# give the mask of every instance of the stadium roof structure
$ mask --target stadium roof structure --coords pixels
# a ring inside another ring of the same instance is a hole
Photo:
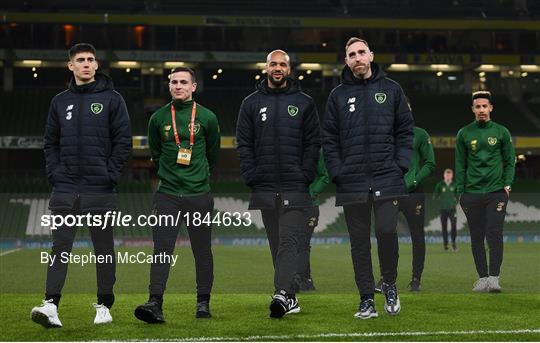
[[[262,0],[238,0],[232,1],[210,0],[188,1],[166,0],[117,0],[113,2],[106,0],[95,0],[91,2],[78,2],[63,0],[57,0],[52,3],[38,0],[3,0],[1,9],[12,11],[39,12],[45,12],[54,13],[80,11],[85,13],[94,12],[156,14],[188,14],[211,15],[253,15],[270,14],[277,16],[356,17],[417,18],[467,18],[482,19],[505,18],[532,18],[540,16],[540,4],[536,1],[522,1],[518,2],[493,0],[389,0],[298,0],[293,1],[281,0],[266,1]]]
[[[245,14],[241,15],[209,14],[199,15],[195,14],[151,13],[141,13],[137,14],[109,12],[80,12],[75,9],[60,12],[22,11],[15,9],[0,9],[3,23],[53,23],[102,24],[122,24],[168,26],[210,26],[251,27],[334,28],[389,29],[419,29],[426,30],[433,29],[456,30],[521,30],[536,31],[540,30],[540,21],[524,18],[518,21],[513,18],[504,18],[484,20],[463,18],[459,19],[446,17],[440,18],[408,18],[390,19],[386,17],[341,17],[337,16],[325,17],[309,17],[307,12],[299,16],[277,16],[273,13],[266,13],[262,16]]]

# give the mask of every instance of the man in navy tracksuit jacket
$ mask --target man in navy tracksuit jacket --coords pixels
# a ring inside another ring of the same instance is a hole
[[[49,208],[53,215],[63,216],[74,215],[100,215],[103,221],[105,212],[116,209],[116,186],[123,167],[130,156],[132,144],[129,115],[123,97],[114,90],[111,78],[96,72],[98,67],[95,48],[91,44],[81,43],[70,48],[68,67],[73,73],[73,77],[67,90],[55,96],[51,101],[44,138],[44,148],[46,163],[47,178],[53,187]],[[68,263],[62,260],[62,255],[71,251],[77,227],[62,225],[52,231],[53,243],[51,255],[55,259],[48,265],[45,299],[42,305],[32,310],[32,320],[46,327],[62,327],[57,310],[67,273]],[[93,242],[95,255],[104,259],[102,264],[98,259],[96,264],[97,284],[97,298],[95,324],[102,324],[112,321],[109,311],[114,302],[113,287],[115,280],[115,265],[113,229],[110,224],[105,228],[96,226],[88,228]]]
[[[361,296],[361,302],[355,318],[366,319],[378,316],[374,304],[374,281],[371,258],[370,232],[372,207],[375,215],[375,228],[379,237],[379,247],[382,251],[380,263],[386,291],[385,311],[392,315],[399,313],[401,307],[395,284],[397,275],[398,253],[397,225],[399,198],[407,195],[404,176],[409,167],[413,148],[413,119],[402,89],[396,82],[386,77],[383,71],[373,62],[373,55],[366,41],[353,37],[346,44],[346,65],[342,73],[342,83],[333,90],[328,98],[322,136],[324,156],[330,177],[337,187],[336,206],[343,206],[351,243],[351,251],[355,275],[355,280]]]
[[[307,230],[305,223],[305,208],[313,206],[309,190],[309,186],[316,176],[320,147],[320,133],[317,109],[312,98],[301,91],[299,84],[287,76],[291,73],[289,56],[283,50],[275,50],[268,55],[266,65],[267,77],[258,84],[256,91],[244,99],[240,108],[237,126],[237,147],[241,163],[241,172],[246,184],[252,188],[252,194],[249,209],[260,209],[269,242],[275,270],[274,279],[275,292],[270,307],[270,317],[281,317],[287,313],[296,313],[300,311],[292,286],[296,268],[298,242],[303,230]]]

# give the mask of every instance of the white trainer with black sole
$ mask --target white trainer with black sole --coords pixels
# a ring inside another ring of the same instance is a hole
[[[481,277],[483,278],[479,278],[475,283],[473,289],[474,292],[488,292],[489,290],[489,286],[488,277]]]
[[[358,311],[354,314],[354,318],[359,319],[367,319],[374,318],[378,317],[378,314],[375,308],[374,301],[373,299],[367,299],[362,301],[361,300]]]
[[[488,282],[488,291],[492,293],[499,293],[503,290],[502,289],[499,283],[499,277],[497,276],[489,276],[488,279],[487,284]]]
[[[63,326],[59,319],[57,306],[54,304],[52,299],[48,300],[43,300],[42,306],[34,307],[31,312],[31,319],[35,322],[47,328],[59,328]]]
[[[93,305],[96,310],[96,315],[94,320],[94,324],[98,325],[99,324],[104,324],[112,322],[112,317],[109,310],[106,306],[102,304],[98,304],[94,303]]]

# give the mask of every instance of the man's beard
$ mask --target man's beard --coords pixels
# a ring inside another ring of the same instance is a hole
[[[357,66],[353,66],[353,68],[351,68],[351,70],[356,77],[359,78],[363,79],[365,75],[369,73],[370,69],[370,64],[368,64],[363,66],[362,70],[365,72],[360,72],[360,69],[354,68]]]
[[[286,81],[286,77],[283,76],[280,80],[278,80],[274,79],[270,74],[268,78],[268,79],[271,84],[275,87],[277,88],[281,88]]]

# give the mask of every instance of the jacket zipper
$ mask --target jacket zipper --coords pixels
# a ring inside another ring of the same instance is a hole
[[[274,119],[273,125],[274,135],[274,152],[276,156],[277,164],[276,163],[277,169],[277,174],[276,172],[277,180],[277,189],[276,196],[279,197],[281,192],[281,182],[280,178],[281,164],[280,152],[279,129],[278,130],[279,124],[279,100],[280,94],[275,94]]]
[[[372,177],[371,173],[372,173],[371,167],[370,156],[370,143],[369,139],[368,116],[368,107],[367,84],[364,84],[363,94],[364,108],[364,134],[365,140],[366,162],[366,171],[368,176],[369,190],[372,191]]]
[[[81,138],[82,123],[84,112],[83,108],[84,100],[84,92],[81,96],[79,106],[79,114],[77,120],[77,132],[78,138],[77,142],[78,146],[78,172],[77,191],[76,195],[77,201],[80,197],[81,187],[81,181],[82,177],[81,166],[82,165],[81,156],[82,145]]]

